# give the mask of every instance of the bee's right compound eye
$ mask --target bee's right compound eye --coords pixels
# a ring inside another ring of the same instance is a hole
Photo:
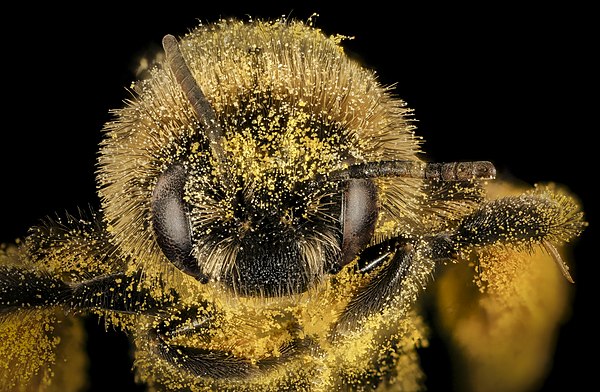
[[[179,164],[174,164],[160,175],[153,193],[152,202],[153,226],[157,242],[163,253],[169,261],[182,271],[202,281],[206,280],[199,268],[196,260],[192,253],[193,249],[190,223],[186,204],[183,199],[184,188],[187,175],[185,168]]]
[[[342,228],[343,232],[342,253],[341,265],[343,266],[351,262],[371,241],[374,231],[378,216],[377,193],[377,188],[371,179],[352,179],[347,181],[343,196],[341,215]]]

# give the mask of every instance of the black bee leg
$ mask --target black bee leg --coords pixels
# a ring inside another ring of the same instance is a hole
[[[7,314],[21,309],[34,308],[42,308],[58,306],[67,300],[72,292],[71,288],[67,283],[44,274],[39,274],[29,271],[13,267],[4,266],[0,268],[0,314]]]
[[[359,290],[345,308],[336,326],[336,332],[343,332],[354,329],[360,321],[371,315],[381,311],[396,295],[401,289],[402,284],[414,259],[414,246],[409,243],[400,243],[395,239],[389,242],[367,250],[361,254],[361,259],[358,265],[360,272],[367,273],[383,265],[382,269],[363,287]]]
[[[138,288],[139,276],[128,276],[123,273],[118,273],[75,283],[68,283],[49,275],[17,268],[4,266],[0,268],[0,315],[17,311],[23,309],[61,307],[69,311],[84,311],[92,309],[100,309],[128,313],[151,313],[161,305],[144,290]]]
[[[169,343],[172,339],[181,335],[192,336],[200,340],[210,341],[212,335],[215,331],[215,323],[219,316],[214,313],[204,311],[200,312],[196,309],[188,309],[177,314],[174,321],[164,321],[149,331],[147,341],[142,343],[147,344],[152,351],[173,367],[175,372],[184,371],[193,377],[201,377],[216,380],[248,380],[267,372],[305,354],[313,345],[311,338],[295,338],[280,347],[278,356],[268,356],[257,360],[253,360],[235,355],[229,351],[199,348]],[[190,319],[184,319],[187,315]]]

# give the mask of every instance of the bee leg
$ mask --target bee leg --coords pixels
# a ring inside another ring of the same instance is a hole
[[[58,306],[68,298],[71,291],[70,285],[62,281],[45,274],[36,273],[14,267],[4,266],[0,268],[0,314],[7,314],[21,309],[34,308],[44,308]]]
[[[587,224],[583,219],[583,215],[577,203],[571,198],[551,188],[540,187],[524,194],[497,199],[481,204],[479,208],[464,218],[455,231],[447,240],[454,248],[456,253],[479,247],[500,244],[518,249],[530,249],[534,246],[539,246],[551,255],[568,282],[573,282],[566,265],[554,245],[570,241],[580,233]]]
[[[556,242],[566,242],[575,237],[582,231],[586,224],[583,220],[583,214],[573,199],[549,189],[538,189],[518,196],[514,196],[497,199],[481,204],[479,208],[464,218],[459,225],[453,238],[459,248],[463,248],[471,246],[484,246],[500,243],[517,246],[530,245],[543,245],[545,241]]]
[[[139,274],[133,275],[127,275],[124,273],[117,273],[96,278],[71,285],[73,294],[71,300],[66,305],[77,310],[95,309],[112,311],[121,313],[138,314],[155,314],[160,310],[177,299],[175,293],[170,293],[168,299],[158,299],[149,293],[148,290],[140,286],[141,277]]]
[[[237,356],[228,351],[193,347],[170,343],[170,340],[180,335],[193,336],[210,342],[211,334],[214,330],[213,324],[218,316],[210,312],[199,312],[193,309],[187,309],[177,316],[178,321],[172,322],[171,318],[162,322],[155,328],[150,329],[146,343],[148,348],[169,364],[178,373],[183,371],[195,378],[200,377],[216,380],[247,380],[265,373],[279,366],[283,366],[290,361],[304,354],[314,345],[310,338],[295,338],[283,345],[279,349],[279,355],[263,357],[257,360]],[[185,315],[191,316],[191,320],[181,319]]]
[[[9,313],[24,309],[61,307],[69,311],[84,311],[92,309],[101,309],[119,312],[132,313],[151,313],[161,305],[144,290],[138,289],[139,276],[128,276],[123,273],[117,273],[99,277],[76,283],[68,283],[47,274],[6,266],[0,268],[0,315]]]
[[[543,247],[555,260],[567,280],[572,281],[567,267],[554,247],[553,242],[564,242],[576,237],[586,224],[577,204],[570,198],[549,189],[536,189],[535,191],[481,203],[478,209],[465,216],[454,231],[429,236],[418,242],[419,259],[437,262],[457,258],[460,253],[470,249],[498,244],[526,249],[535,246]],[[334,332],[342,333],[357,327],[360,321],[384,309],[402,288],[402,284],[413,261],[415,251],[411,244],[402,244],[397,237],[367,249],[361,253],[358,263],[358,272],[367,273],[381,268],[371,280],[356,293],[343,312]]]
[[[387,259],[391,258],[364,287],[359,290],[345,308],[335,328],[335,332],[346,332],[357,327],[360,322],[370,316],[383,310],[401,289],[402,284],[414,260],[414,246],[410,243],[397,243],[395,251],[390,252],[382,251],[376,253],[380,256],[366,257],[371,255],[360,254],[362,259],[368,259],[359,263],[360,272],[368,272],[382,265]]]

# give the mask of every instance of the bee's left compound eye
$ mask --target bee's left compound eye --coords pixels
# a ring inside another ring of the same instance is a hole
[[[193,248],[192,243],[191,228],[186,204],[183,200],[184,187],[187,175],[185,168],[179,164],[175,164],[160,175],[153,193],[152,202],[153,226],[157,242],[163,253],[171,263],[184,272],[195,277],[200,280],[204,280],[204,276],[200,271],[196,260],[192,253]]]
[[[343,232],[342,255],[341,266],[345,265],[352,261],[364,247],[368,245],[373,235],[378,216],[377,193],[377,188],[371,179],[351,179],[347,183],[343,196],[341,219],[343,226]]]

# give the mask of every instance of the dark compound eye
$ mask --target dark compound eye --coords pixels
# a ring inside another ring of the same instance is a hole
[[[343,227],[342,258],[341,265],[343,266],[351,262],[364,247],[368,245],[372,238],[378,216],[377,195],[377,189],[372,180],[366,179],[352,179],[347,181],[343,196],[341,215],[341,220]]]
[[[199,269],[198,264],[192,253],[193,248],[190,222],[188,216],[187,206],[183,200],[184,187],[187,176],[185,168],[179,164],[175,164],[160,175],[153,193],[152,202],[153,226],[157,242],[163,253],[177,268],[201,281],[206,281],[206,278]]]

